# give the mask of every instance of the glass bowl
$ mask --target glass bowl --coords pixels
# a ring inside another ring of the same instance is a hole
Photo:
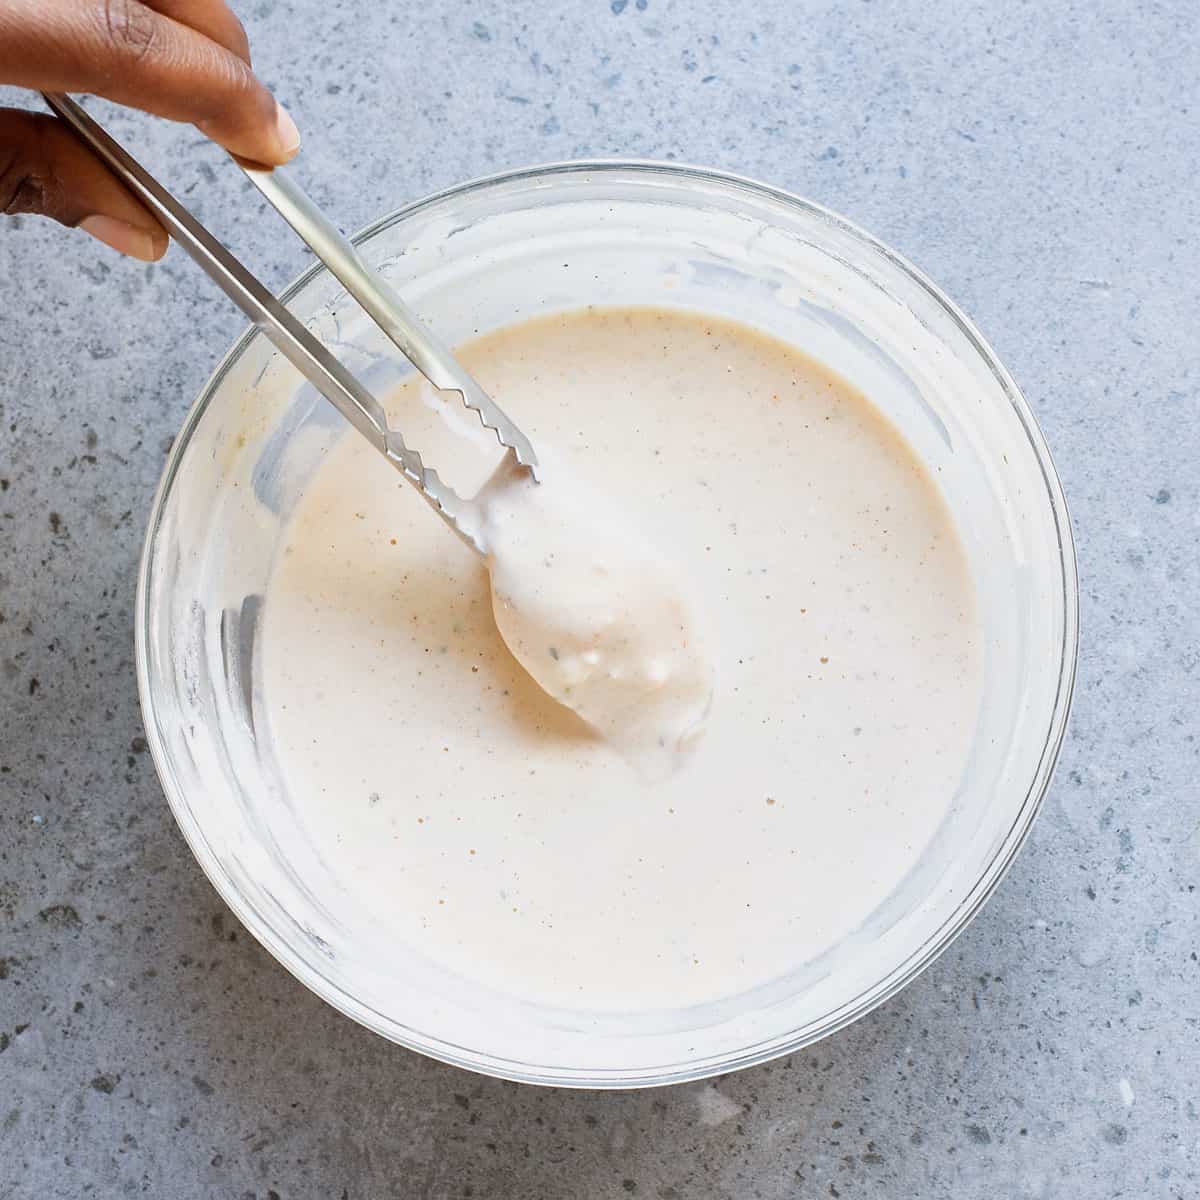
[[[263,597],[287,517],[321,455],[345,425],[258,332],[250,330],[234,345],[192,408],[172,449],[152,512],[139,577],[136,626],[138,680],[149,745],[174,815],[201,866],[240,921],[303,983],[339,1010],[395,1042],[475,1071],[528,1082],[588,1087],[648,1086],[713,1075],[791,1052],[856,1020],[914,978],[968,923],[1013,861],[1045,793],[1067,721],[1077,648],[1077,580],[1069,521],[1060,485],[1036,421],[1011,378],[973,326],[930,281],[888,248],[830,211],[768,186],[710,170],[640,162],[579,162],[514,171],[450,189],[383,218],[355,238],[362,252],[451,344],[529,316],[597,304],[667,305],[735,318],[802,348],[855,383],[892,419],[936,477],[957,520],[975,580],[984,646],[983,696],[968,764],[940,830],[901,884],[854,934],[813,961],[795,963],[768,985],[697,1008],[606,1014],[549,1010],[455,979],[400,944],[383,955],[363,951],[379,933],[348,917],[287,794],[265,718],[260,664]],[[396,354],[323,268],[313,267],[283,293],[289,306],[372,387],[389,388],[402,373]]]

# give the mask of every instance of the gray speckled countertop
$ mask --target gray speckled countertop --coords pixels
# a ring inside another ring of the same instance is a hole
[[[967,933],[910,988],[854,1027],[794,1057],[705,1084],[623,1095],[551,1092],[478,1078],[391,1046],[341,1017],[298,985],[228,915],[177,835],[142,740],[133,673],[131,616],[140,536],[171,434],[242,320],[178,251],[154,268],[120,260],[82,235],[25,218],[0,228],[0,1197],[141,1196],[285,1200],[303,1197],[721,1197],[1190,1198],[1200,1195],[1200,822],[1196,731],[1200,694],[1200,35],[1194,0],[982,4],[976,1],[566,0],[536,4],[248,0],[242,6],[262,71],[310,134],[302,168],[317,197],[352,227],[434,188],[505,166],[573,156],[623,154],[704,162],[765,178],[840,210],[909,255],[972,314],[1023,387],[1046,431],[1072,505],[1082,570],[1083,650],[1075,711],[1056,781],[1031,839],[1008,879]],[[277,286],[305,263],[298,245],[195,132],[125,116],[114,127]]]

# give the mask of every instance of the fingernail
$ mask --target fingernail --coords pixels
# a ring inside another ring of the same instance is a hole
[[[284,154],[289,158],[293,157],[299,150],[301,143],[301,135],[293,119],[284,107],[276,103],[276,135],[280,146]]]
[[[161,257],[160,239],[156,239],[152,233],[115,218],[102,215],[92,215],[81,221],[79,227],[93,237],[117,251],[143,261],[151,262]]]

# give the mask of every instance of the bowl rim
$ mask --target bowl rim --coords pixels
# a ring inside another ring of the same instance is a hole
[[[493,1077],[519,1082],[587,1089],[632,1089],[693,1081],[755,1065],[799,1050],[848,1026],[887,1001],[933,963],[971,922],[1004,878],[1027,838],[1047,792],[1065,736],[1076,679],[1079,648],[1079,586],[1077,556],[1065,494],[1042,431],[1019,387],[973,322],[924,273],[896,251],[838,213],[797,194],[736,173],[691,164],[647,159],[596,158],[559,161],[497,171],[445,188],[389,212],[352,235],[358,245],[427,208],[497,186],[584,174],[645,173],[718,184],[789,205],[867,244],[924,290],[958,327],[999,384],[1021,424],[1039,466],[1053,518],[1062,573],[1062,643],[1057,686],[1045,743],[1028,788],[989,865],[947,918],[919,949],[853,1000],[805,1026],[735,1051],[656,1068],[612,1069],[545,1067],[503,1058],[419,1032],[367,1006],[302,959],[221,870],[169,767],[169,757],[156,718],[149,671],[150,594],[156,543],[167,501],[190,440],[227,374],[261,331],[251,325],[235,340],[191,404],[171,447],[152,502],[139,563],[135,602],[134,643],[137,686],[147,741],[158,778],[180,832],[213,888],[258,942],[288,971],[326,1003],[384,1038],[443,1062]],[[318,261],[307,267],[278,294],[286,305],[327,269]]]

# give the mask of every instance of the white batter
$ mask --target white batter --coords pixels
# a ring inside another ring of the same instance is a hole
[[[461,351],[470,368],[533,439],[553,448],[574,482],[620,504],[638,531],[631,561],[675,563],[699,596],[711,627],[700,647],[668,646],[668,675],[682,681],[680,713],[708,712],[706,729],[674,772],[652,779],[592,727],[535,683],[503,644],[493,616],[486,568],[366,444],[348,434],[322,465],[299,506],[265,603],[264,660],[270,728],[294,804],[329,868],[393,938],[475,982],[542,1004],[607,1009],[677,1008],[737,993],[793,969],[851,932],[900,882],[945,815],[966,760],[979,696],[978,642],[970,573],[940,493],[894,429],[850,386],[792,348],[729,322],[663,310],[596,310],[526,323],[479,340]],[[653,663],[663,628],[693,622],[691,592],[648,574],[648,592],[620,588],[635,647],[630,662]],[[415,384],[388,405],[397,423],[453,477],[455,440],[440,441]],[[536,672],[549,691],[562,692],[567,663],[590,647],[564,639],[555,667]],[[642,596],[677,598],[689,615],[653,610],[650,624],[630,624]],[[515,645],[558,618],[553,604],[537,604],[530,623],[505,629]],[[496,578],[500,621],[521,556],[510,544]],[[476,463],[452,482],[487,475]]]
[[[579,715],[649,780],[670,776],[699,737],[711,705],[713,690],[713,651],[690,583],[611,498],[582,485],[548,445],[539,447],[539,484],[522,468],[500,470],[479,494],[496,626],[511,652],[546,692]]]

